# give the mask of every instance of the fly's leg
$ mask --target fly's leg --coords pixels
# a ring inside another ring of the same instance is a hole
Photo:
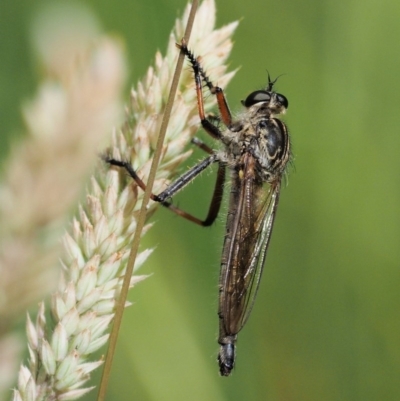
[[[191,139],[191,143],[201,149],[205,152],[209,154],[213,154],[215,153],[214,150],[201,140],[199,138],[195,137],[194,137]],[[220,118],[213,115],[209,115],[208,118],[208,119],[210,122],[215,121],[219,122],[220,120]]]
[[[199,139],[195,137],[193,137],[191,141],[192,145],[193,144],[204,151],[209,154],[213,154],[214,153],[213,149],[209,147],[209,146]]]
[[[212,94],[216,96],[222,122],[229,128],[233,126],[232,120],[232,116],[227,103],[223,90],[218,86],[214,86],[206,74],[199,61],[187,47],[186,43],[183,39],[181,43],[177,45],[190,61],[194,74],[195,80],[199,114],[202,125],[206,132],[210,134],[214,139],[219,139],[223,136],[219,129],[213,122],[206,118],[204,108],[204,102],[202,90],[202,79]]]
[[[207,216],[204,220],[202,220],[188,213],[173,205],[169,199],[183,188],[203,171],[213,163],[218,161],[217,157],[214,153],[193,167],[185,173],[158,195],[150,194],[150,198],[154,201],[158,202],[162,205],[178,215],[192,222],[202,226],[210,226],[215,220],[219,212],[222,200],[223,189],[225,181],[225,165],[219,162],[216,182],[212,198]],[[143,191],[146,189],[146,185],[137,174],[129,162],[117,160],[107,156],[103,156],[104,161],[113,166],[124,168],[132,178]],[[206,144],[203,145],[208,148]]]

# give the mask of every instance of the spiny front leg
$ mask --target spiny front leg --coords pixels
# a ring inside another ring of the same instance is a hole
[[[185,41],[182,39],[181,45],[177,44],[177,47],[182,50],[191,63],[194,74],[198,104],[199,114],[203,128],[212,136],[218,139],[221,137],[221,133],[217,127],[210,120],[206,118],[204,110],[204,102],[202,90],[202,80],[204,81],[212,94],[216,96],[222,122],[229,128],[232,126],[232,116],[227,103],[223,90],[218,86],[214,86],[202,67],[199,60],[194,55],[188,48]]]

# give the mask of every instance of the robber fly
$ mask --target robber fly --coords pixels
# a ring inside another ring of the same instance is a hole
[[[272,81],[268,73],[268,84],[265,89],[252,92],[242,103],[246,109],[239,119],[234,120],[230,111],[222,89],[212,83],[201,66],[200,62],[183,42],[177,46],[185,55],[193,68],[198,104],[198,109],[202,127],[212,137],[222,143],[224,149],[216,152],[196,138],[192,142],[210,155],[181,176],[159,195],[152,194],[151,199],[160,203],[179,215],[201,226],[209,226],[216,220],[221,205],[226,169],[230,171],[231,185],[225,237],[222,254],[219,284],[219,340],[220,348],[218,359],[221,376],[229,376],[235,364],[235,346],[238,334],[246,322],[251,312],[259,285],[277,209],[282,179],[291,156],[288,130],[286,126],[277,116],[284,113],[288,107],[288,98],[272,90],[276,80]],[[217,178],[212,199],[207,217],[202,220],[178,208],[171,203],[170,198],[214,162],[218,165]],[[220,115],[218,119],[226,127],[222,130],[214,118],[207,118],[204,111],[203,92],[203,82],[216,97]],[[105,156],[105,161],[112,165],[123,167],[143,190],[146,186],[133,169],[130,163]]]

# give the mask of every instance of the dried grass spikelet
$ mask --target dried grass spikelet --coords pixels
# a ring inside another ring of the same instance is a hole
[[[68,212],[76,201],[83,188],[97,157],[94,145],[108,141],[110,129],[120,120],[122,111],[120,99],[125,75],[125,64],[120,43],[100,35],[96,32],[79,38],[80,45],[85,42],[85,48],[75,52],[68,44],[70,39],[66,31],[60,37],[52,30],[52,41],[57,40],[58,48],[71,48],[63,65],[57,69],[50,65],[56,57],[51,51],[51,44],[46,47],[48,54],[41,56],[47,59],[47,64],[43,66],[47,72],[35,98],[24,107],[24,115],[27,128],[27,137],[15,144],[7,161],[0,188],[0,237],[1,241],[0,260],[2,275],[0,283],[2,296],[6,301],[0,304],[0,314],[2,319],[15,315],[37,299],[36,287],[42,295],[43,283],[49,282],[47,274],[40,278],[41,271],[55,260],[49,256],[59,236]],[[80,27],[74,24],[74,34],[79,37]],[[57,22],[61,31],[62,21]]]
[[[85,203],[80,206],[78,217],[73,220],[72,227],[65,235],[63,240],[64,250],[62,258],[63,277],[52,297],[51,312],[54,322],[54,327],[46,321],[45,308],[42,302],[35,322],[27,318],[27,330],[30,356],[28,367],[22,366],[19,374],[18,387],[14,392],[14,400],[73,400],[88,392],[93,387],[84,387],[92,370],[98,367],[103,361],[89,362],[91,355],[108,341],[107,331],[114,315],[114,309],[121,287],[128,256],[130,242],[136,226],[136,221],[143,194],[122,171],[99,164],[99,168],[92,178]],[[154,67],[150,67],[145,77],[131,93],[131,101],[127,111],[126,121],[121,130],[113,133],[111,145],[108,150],[114,157],[131,160],[134,167],[146,182],[169,89],[178,54],[175,43],[180,41],[189,11],[188,5],[182,18],[176,21],[175,28],[170,37],[166,57],[157,52]],[[199,121],[192,72],[187,68],[182,76],[167,132],[162,158],[156,177],[154,192],[159,192],[176,172],[177,168],[191,153],[184,148],[190,138],[197,131]],[[215,31],[215,0],[205,0],[199,8],[189,46],[200,54],[210,76],[217,77],[220,86],[226,86],[234,73],[226,73],[225,62],[232,48],[231,37],[237,25],[233,23]],[[153,250],[144,250],[139,254],[135,264],[135,274]],[[211,95],[206,101],[206,110],[215,105],[215,100]],[[131,286],[146,277],[134,274],[131,280]],[[156,205],[152,203],[149,208],[149,216],[154,210]],[[144,232],[151,227],[148,223]]]
[[[93,144],[108,143],[110,130],[121,120],[123,113],[121,95],[125,79],[125,61],[122,47],[118,41],[101,35],[91,14],[75,6],[70,12],[74,18],[74,41],[70,37],[71,27],[64,11],[53,10],[52,15],[43,16],[40,22],[32,32],[35,47],[39,48],[38,57],[43,74],[37,93],[23,108],[26,131],[25,136],[12,144],[10,153],[3,163],[0,184],[0,348],[0,400],[13,384],[20,361],[20,352],[23,347],[21,339],[12,332],[15,321],[23,319],[27,308],[56,288],[57,271],[54,267],[58,264],[61,246],[60,239],[70,212],[81,195],[97,157]],[[46,25],[46,18],[54,23],[50,31]],[[60,58],[60,48],[63,56],[62,62],[53,63]]]

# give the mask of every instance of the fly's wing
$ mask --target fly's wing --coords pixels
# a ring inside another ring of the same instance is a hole
[[[253,180],[243,180],[237,193],[237,206],[232,223],[231,237],[227,234],[224,247],[224,261],[221,272],[220,314],[226,335],[234,335],[238,333],[248,319],[252,309],[258,289],[275,217],[280,193],[280,180],[273,182],[268,188],[255,184]]]
[[[239,331],[246,322],[252,310],[255,300],[263,270],[267,251],[269,244],[276,214],[280,191],[280,182],[277,182],[269,188],[268,194],[262,210],[261,210],[256,223],[255,240],[255,245],[252,251],[251,257],[247,264],[245,276],[245,282],[246,284],[240,296],[245,298],[245,309],[241,315],[241,325]]]

